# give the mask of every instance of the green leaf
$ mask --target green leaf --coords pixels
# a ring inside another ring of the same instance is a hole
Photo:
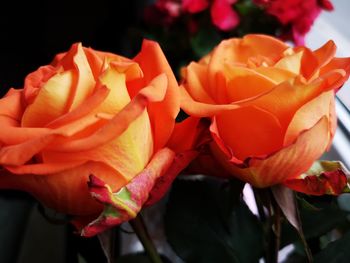
[[[307,201],[308,205],[305,205],[305,201],[302,201],[302,198],[298,198],[299,207],[302,224],[303,231],[306,239],[316,238],[321,236],[325,234],[335,228],[340,226],[349,225],[349,222],[347,218],[348,214],[340,209],[335,202],[336,198],[329,196],[323,197],[310,197]],[[296,233],[289,225],[284,224],[282,230],[282,238],[281,242],[282,246],[295,242],[299,239]]]
[[[231,192],[234,188],[229,184],[222,181],[205,179],[200,181],[177,180],[174,184],[170,195],[165,218],[165,228],[169,243],[180,257],[187,262],[199,262],[203,263],[222,262],[257,262],[262,257],[263,247],[262,227],[260,223],[241,199],[236,200],[232,200],[234,196],[240,196]]]
[[[338,263],[349,262],[350,256],[350,251],[349,247],[350,241],[350,232],[347,232],[343,237],[338,240],[335,241],[330,243],[327,247],[315,256],[314,261],[316,263]]]

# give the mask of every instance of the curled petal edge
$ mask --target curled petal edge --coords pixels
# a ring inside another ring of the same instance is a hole
[[[90,176],[90,180],[88,184],[89,190],[93,198],[104,205],[104,209],[97,219],[96,219],[83,228],[79,233],[83,236],[90,237],[121,223],[135,218],[142,207],[149,197],[149,195],[155,184],[157,179],[164,175],[169,169],[174,161],[175,153],[171,150],[167,148],[163,148],[156,153],[153,158],[143,171],[140,173],[125,186],[116,192],[112,192],[111,187],[99,178],[93,175]]]
[[[349,172],[344,166],[341,162],[331,161],[316,161],[309,171],[301,175],[297,178],[286,180],[283,184],[289,188],[296,191],[304,193],[309,195],[313,195],[318,196],[327,194],[328,195],[339,195],[345,192],[349,192],[350,190],[348,180],[350,176]]]

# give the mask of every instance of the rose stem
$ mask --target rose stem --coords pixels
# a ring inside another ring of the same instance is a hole
[[[259,217],[264,226],[264,233],[266,234],[265,257],[265,262],[270,263],[278,263],[278,255],[280,244],[281,222],[281,213],[280,209],[278,205],[274,199],[272,194],[269,189],[260,189],[253,187],[253,190],[256,203],[258,209]],[[264,206],[267,207],[268,215],[265,213]]]
[[[139,213],[137,217],[129,222],[138,237],[150,259],[152,263],[162,263],[162,261],[150,237],[143,219],[140,213]]]
[[[274,247],[274,251],[273,256],[274,262],[278,263],[278,255],[280,246],[281,230],[281,210],[277,203],[273,198],[272,201],[271,199],[274,211],[274,225],[273,231]]]

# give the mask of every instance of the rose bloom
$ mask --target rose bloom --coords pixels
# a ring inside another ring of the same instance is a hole
[[[334,58],[336,47],[332,40],[313,52],[305,47],[292,48],[273,37],[262,35],[248,35],[241,39],[231,39],[223,41],[208,55],[197,62],[193,62],[183,70],[182,99],[181,106],[186,113],[194,117],[210,119],[210,141],[209,154],[203,154],[198,160],[208,173],[215,173],[222,176],[234,176],[257,187],[266,187],[285,182],[290,179],[298,178],[330,147],[336,128],[336,118],[334,102],[335,91],[340,88],[349,76],[350,66],[350,58]],[[219,172],[217,164],[225,170]]]
[[[29,192],[47,206],[61,212],[71,215],[76,224],[81,226],[97,216],[103,211],[103,203],[115,209],[123,216],[113,219],[101,217],[93,223],[99,227],[85,232],[84,235],[92,235],[112,225],[134,217],[146,201],[153,202],[160,198],[168,185],[167,180],[163,178],[160,183],[155,185],[157,189],[152,201],[147,199],[157,179],[170,174],[173,178],[181,168],[175,152],[167,147],[169,140],[173,133],[176,117],[179,111],[179,99],[177,82],[158,44],[151,41],[144,41],[141,52],[133,59],[128,58],[83,47],[79,44],[74,44],[68,52],[57,55],[51,65],[43,66],[26,77],[23,89],[11,89],[0,101],[0,188],[18,189]],[[130,194],[118,197],[111,195],[122,188]],[[177,164],[174,171],[173,166],[175,160]]]

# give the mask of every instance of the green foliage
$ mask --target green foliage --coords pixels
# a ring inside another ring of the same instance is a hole
[[[257,262],[262,257],[263,249],[263,232],[261,224],[258,220],[251,212],[241,198],[232,199],[233,196],[239,197],[239,193],[229,184],[215,180],[193,181],[178,180],[174,185],[171,193],[166,213],[165,224],[166,235],[170,243],[179,256],[187,262]]]

